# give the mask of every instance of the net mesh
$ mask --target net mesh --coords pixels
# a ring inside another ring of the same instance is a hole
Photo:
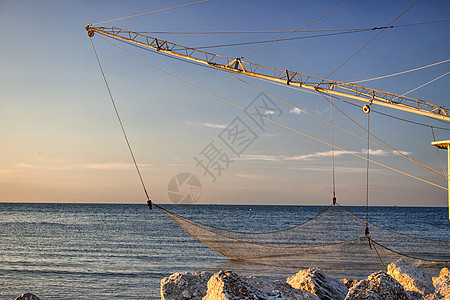
[[[366,221],[339,205],[329,207],[317,216],[302,224],[283,230],[264,233],[252,233],[232,231],[214,227],[190,220],[161,208],[166,213],[185,230],[199,241],[221,254],[229,258],[240,261],[274,266],[302,268],[317,267],[326,270],[378,270],[383,267],[383,262],[389,263],[401,258],[419,267],[439,269],[450,264],[450,242],[418,238],[399,233],[383,228],[371,223],[367,224],[370,234],[365,235]]]

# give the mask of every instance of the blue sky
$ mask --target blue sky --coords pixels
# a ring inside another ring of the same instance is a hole
[[[1,69],[0,108],[0,202],[73,202],[142,203],[146,200],[112,107],[86,31],[85,25],[190,3],[186,1],[10,1],[0,0]],[[243,111],[148,65],[94,36],[93,40],[151,198],[157,203],[171,203],[167,193],[169,181],[179,173],[193,174],[201,181],[202,193],[197,203],[326,205],[331,203],[331,147],[273,123],[260,126]],[[136,31],[156,32],[253,31],[293,30],[342,5],[345,1],[212,1],[104,24]],[[330,143],[332,138],[330,125],[277,100],[273,95],[326,120],[330,119],[330,104],[321,96],[240,76],[258,89],[219,71],[184,62],[115,42],[135,55],[165,71],[215,95],[244,107],[265,99],[277,106],[272,116],[277,122]],[[448,36],[450,22],[388,28],[329,78],[345,82],[396,73],[449,59],[450,40]],[[356,33],[297,39],[274,43],[246,57],[246,61],[324,78],[380,31],[371,30]],[[438,170],[442,170],[435,149],[430,145],[433,140],[432,125],[437,140],[448,140],[448,124],[395,110],[372,106],[370,117],[370,132],[399,151]],[[369,204],[376,205],[447,206],[447,190],[370,163]],[[356,1],[302,29],[307,30],[378,27],[387,25],[409,7],[414,1]],[[336,149],[335,156],[336,197],[342,205],[360,205],[365,203],[366,161]],[[193,48],[276,39],[285,33],[184,34],[148,33],[153,36]],[[365,86],[401,95],[448,72],[449,62],[422,70],[431,71],[364,82]],[[395,26],[450,19],[450,3],[446,1],[420,1],[391,25]],[[371,145],[371,159],[446,188],[446,180],[375,145]],[[441,106],[450,104],[448,94],[449,76],[445,76],[407,95]],[[228,157],[228,167],[213,178],[197,162],[212,145]],[[235,152],[226,143],[226,130],[237,122],[252,130],[252,139]],[[338,147],[364,155],[368,143],[335,127],[333,140]],[[261,44],[207,48],[202,50],[230,57],[240,57],[258,48]],[[336,105],[362,126],[367,126],[367,117],[359,108],[336,100]],[[367,134],[334,108],[333,118],[337,125],[363,136]],[[325,32],[311,31],[289,35],[295,37],[317,35]],[[389,117],[384,114],[428,125],[417,125]],[[447,152],[440,153],[445,167]]]

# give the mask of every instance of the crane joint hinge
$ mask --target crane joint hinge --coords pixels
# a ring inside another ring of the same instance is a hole
[[[94,31],[90,29],[91,24],[87,25],[85,28],[88,32],[88,36],[91,37],[95,36],[94,35]]]
[[[235,69],[241,71],[246,71],[245,67],[241,60],[241,58],[237,58],[235,59],[234,59],[229,63],[225,66],[227,67]],[[241,67],[241,69],[238,68]]]

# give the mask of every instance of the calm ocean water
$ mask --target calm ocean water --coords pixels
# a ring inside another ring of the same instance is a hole
[[[189,235],[164,213],[156,208],[151,211],[144,205],[76,204],[18,204],[0,203],[0,227],[1,251],[0,274],[0,299],[10,299],[26,292],[31,292],[44,299],[159,299],[160,280],[174,272],[208,270],[214,272],[223,269],[231,269],[242,275],[257,275],[278,280],[294,274],[298,270],[263,266],[235,262],[207,248]],[[200,222],[233,230],[255,232],[271,231],[287,228],[310,219],[326,208],[317,206],[280,206],[164,205],[169,210]],[[400,232],[420,237],[442,240],[450,240],[450,227],[446,208],[431,208],[371,207],[369,217],[373,223]],[[351,211],[363,217],[366,210],[361,207],[349,207]],[[346,274],[351,278],[361,274]]]

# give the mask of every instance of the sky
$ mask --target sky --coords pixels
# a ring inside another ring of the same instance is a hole
[[[333,99],[334,109],[323,96],[242,76],[232,77],[227,73],[178,60],[108,39],[135,56],[130,55],[105,41],[97,33],[92,39],[147,190],[155,203],[176,203],[177,196],[191,195],[196,204],[331,205],[333,186],[332,155],[334,151],[335,187],[337,202],[343,205],[368,205],[429,206],[447,206],[447,180],[375,144],[371,144],[369,171],[368,199],[366,196],[367,161],[350,153],[366,157],[367,141],[340,129],[345,129],[364,137],[368,134],[354,123],[367,128],[367,115],[361,111],[362,101],[357,106]],[[92,24],[192,3],[187,1],[52,1],[0,0],[0,202],[145,203],[146,198],[108,94],[85,25]],[[375,1],[357,0],[321,18],[348,1],[211,1],[105,23],[97,26],[115,26],[202,50],[232,58],[245,56],[244,60],[262,65],[324,78],[344,63],[329,79],[347,82],[392,74],[448,60],[450,55],[449,22],[429,22],[450,19],[450,2],[442,0],[419,1],[408,10],[414,1]],[[449,139],[448,123],[372,104],[369,123],[370,133],[412,159],[442,171],[439,155],[446,170],[448,154],[431,146],[431,141]],[[440,106],[449,105],[450,75],[423,85],[449,72],[450,63],[446,62],[410,74],[363,82],[359,85],[401,95],[422,86],[407,95]],[[273,40],[304,25],[305,32],[294,32],[288,36],[291,40],[275,42],[248,55],[265,43],[229,46],[238,43]],[[251,109],[257,106],[276,123],[253,116],[228,102]],[[383,31],[375,30],[329,35],[340,31],[322,31],[334,29],[372,28],[390,25],[394,26]],[[175,32],[235,32],[218,34],[192,34]],[[337,125],[333,130],[328,123],[309,115],[305,111]]]

